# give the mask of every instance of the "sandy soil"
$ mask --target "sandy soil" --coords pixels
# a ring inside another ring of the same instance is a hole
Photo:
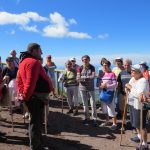
[[[121,125],[120,120],[118,120],[118,130],[116,131],[111,131],[110,128],[111,125],[106,127],[92,127],[92,125],[88,125],[88,126],[82,124],[83,114],[82,106],[79,111],[79,115],[74,117],[75,116],[67,115],[66,112],[68,108],[66,102],[64,102],[64,110],[62,114],[62,105],[61,101],[55,100],[51,100],[50,103],[50,109],[49,120],[48,133],[47,135],[43,134],[43,137],[45,145],[49,147],[50,150],[134,150],[137,145],[137,144],[130,141],[130,138],[134,136],[134,134],[131,130],[127,130],[123,136],[123,140],[122,142],[123,146],[120,146],[120,131],[119,129]],[[6,117],[7,117],[7,121],[3,122],[0,122],[0,129],[5,132],[7,133],[7,139],[6,143],[0,143],[0,150],[28,150],[29,148],[29,140],[27,135],[28,121],[27,119],[25,124],[22,118],[22,114],[15,113],[14,116],[14,133],[12,130],[11,122],[11,118],[8,111],[2,111],[2,115]],[[98,124],[100,125],[103,121],[103,116],[98,109]],[[150,134],[148,134],[148,138],[150,139]]]

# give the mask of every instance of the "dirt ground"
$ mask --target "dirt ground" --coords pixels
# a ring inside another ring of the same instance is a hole
[[[47,135],[43,134],[43,137],[45,145],[49,147],[50,150],[134,150],[137,145],[136,143],[130,141],[130,138],[134,136],[134,134],[131,130],[127,130],[123,136],[123,140],[122,142],[123,146],[120,146],[120,132],[119,127],[120,129],[121,123],[119,119],[118,121],[118,130],[116,131],[111,131],[110,128],[111,125],[106,127],[92,127],[92,125],[83,125],[82,123],[83,115],[84,117],[82,107],[79,111],[79,115],[75,116],[67,115],[66,112],[68,108],[66,102],[64,102],[64,110],[62,114],[62,102],[57,100],[51,100],[50,102],[50,106],[52,106],[48,109],[50,110],[49,119],[48,134]],[[7,133],[7,139],[6,143],[0,143],[0,150],[28,150],[29,148],[29,140],[27,135],[28,121],[27,119],[25,124],[23,119],[22,118],[22,114],[15,113],[14,116],[14,133],[12,130],[11,122],[11,118],[8,111],[2,111],[2,115],[6,117],[7,117],[7,121],[3,122],[0,122],[0,130],[1,130]],[[99,112],[101,111],[97,110],[98,114],[98,124],[100,125],[104,120],[103,115]],[[150,134],[148,134],[148,141],[150,138]]]

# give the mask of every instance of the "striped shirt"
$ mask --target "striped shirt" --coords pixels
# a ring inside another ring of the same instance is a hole
[[[106,73],[106,71],[102,77],[100,77],[100,82],[102,83],[106,83],[107,85],[107,89],[110,91],[114,91],[116,87],[117,83],[116,81],[116,77],[114,73],[112,72]]]

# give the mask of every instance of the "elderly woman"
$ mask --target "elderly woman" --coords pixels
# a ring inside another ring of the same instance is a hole
[[[142,141],[142,145],[136,149],[143,150],[148,150],[147,139],[146,121],[146,118],[147,110],[143,110],[143,123],[142,128],[143,126],[141,133],[140,130],[140,119],[141,121],[140,113],[142,105],[143,98],[140,96],[143,95],[147,98],[150,96],[148,95],[149,89],[149,84],[147,80],[143,77],[143,72],[144,70],[142,66],[138,64],[133,66],[132,65],[132,69],[131,73],[132,77],[128,84],[126,84],[126,88],[129,90],[130,90],[129,96],[129,100],[132,99],[133,106],[132,113],[130,113],[132,120],[132,124],[134,128],[136,128],[138,135],[133,138],[130,139],[135,142],[140,142],[141,139]]]
[[[5,67],[2,74],[3,78],[4,81],[5,79],[6,83],[9,83],[12,79],[16,79],[16,77],[18,69],[19,68],[15,67],[13,60],[13,58],[11,57],[7,57],[6,60],[7,67]]]
[[[8,86],[8,89],[7,87],[9,95],[7,94],[6,93],[4,97],[5,101],[9,101],[8,102],[8,103],[6,102],[6,106],[7,105],[10,105],[10,101],[14,101],[15,105],[18,106],[19,104],[16,100],[15,102],[15,98],[17,95],[17,89],[16,78],[18,69],[19,68],[15,67],[14,62],[12,57],[7,57],[6,60],[7,67],[5,67],[2,74],[3,80]]]
[[[114,73],[112,72],[110,68],[111,64],[109,61],[105,60],[102,62],[103,70],[104,72],[102,76],[98,77],[100,78],[100,83],[99,88],[101,89],[100,96],[102,110],[103,112],[106,116],[106,122],[100,125],[102,126],[106,126],[108,124],[109,118],[109,117],[113,117],[112,118],[113,125],[111,126],[111,130],[116,130],[117,128],[117,124],[115,108],[114,93],[114,91],[116,87],[116,77]]]
[[[54,62],[52,60],[52,56],[50,55],[49,54],[46,58],[46,65],[44,66],[44,70],[45,69],[47,74],[51,80],[53,85],[54,90],[56,88],[56,84],[55,73],[56,66]],[[57,96],[55,94],[55,90],[54,92],[54,96]]]
[[[78,114],[78,82],[76,78],[77,78],[77,71],[74,69],[72,67],[71,61],[68,61],[65,63],[66,67],[66,68],[63,74],[64,76],[59,80],[62,80],[64,83],[64,87],[66,87],[67,97],[68,104],[69,106],[69,111],[66,113],[69,114],[73,113],[74,116]]]

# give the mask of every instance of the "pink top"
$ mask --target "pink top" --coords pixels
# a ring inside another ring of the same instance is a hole
[[[111,91],[114,91],[116,87],[117,83],[116,79],[116,75],[112,72],[108,73],[105,72],[103,76],[101,77],[100,78],[100,82],[102,83],[106,83],[107,85],[107,89]]]

